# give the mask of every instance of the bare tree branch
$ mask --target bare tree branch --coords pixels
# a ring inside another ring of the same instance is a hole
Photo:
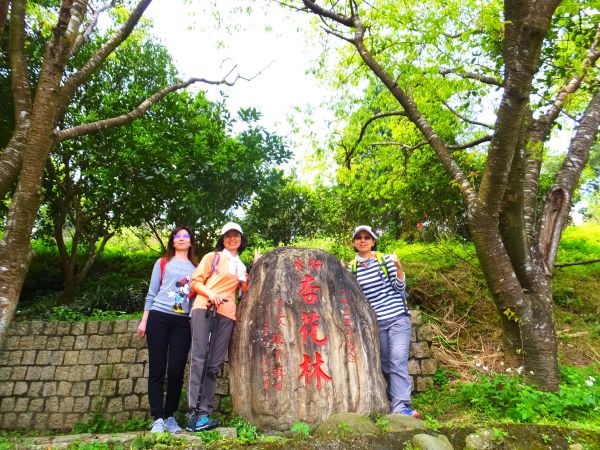
[[[89,20],[83,33],[79,34],[76,39],[73,45],[70,53],[69,58],[73,56],[78,52],[82,45],[88,41],[94,29],[96,28],[99,17],[101,13],[109,9],[115,5],[115,0],[113,0],[108,3],[94,10],[92,16]]]
[[[600,55],[599,40],[600,42],[600,26],[596,32],[593,42],[588,52],[581,65],[581,71],[570,79],[558,92],[552,105],[543,117],[539,119],[544,126],[545,132],[549,133],[551,127],[554,123],[562,110],[562,107],[569,96],[578,90],[589,71],[596,63]]]
[[[88,4],[88,0],[75,0],[71,10],[71,15],[69,23],[65,37],[70,44],[70,48],[72,48],[80,34],[79,30],[85,16],[87,10]],[[68,59],[70,56],[70,52],[69,54]]]
[[[494,135],[487,135],[480,138],[474,140],[470,142],[464,144],[452,145],[448,145],[447,148],[453,150],[457,150],[471,148],[486,142],[490,142],[492,140],[493,136]]]
[[[476,80],[486,84],[502,87],[503,83],[502,81],[493,77],[480,74],[473,72],[462,71],[462,70],[451,68],[440,68],[439,73],[444,76],[450,74],[454,74],[463,78]]]
[[[326,27],[322,27],[323,31],[327,33],[335,36],[349,43],[354,44],[354,40],[345,36],[332,28],[328,26]]]
[[[202,78],[192,78],[186,81],[169,86],[157,92],[143,101],[141,104],[128,113],[119,116],[90,123],[80,125],[67,129],[55,131],[55,142],[61,142],[66,140],[101,131],[102,130],[119,126],[129,123],[143,115],[150,107],[158,102],[168,94],[184,88],[192,84],[200,82],[213,85],[223,85],[233,86],[238,79],[250,80],[239,75],[232,81],[227,81],[226,76],[220,80],[209,80]]]
[[[149,228],[154,235],[156,239],[160,244],[161,245],[162,253],[166,252],[167,249],[163,241],[163,237],[162,235],[157,228],[157,226],[151,221],[147,220],[146,223]]]
[[[58,109],[56,117],[59,119],[63,117],[69,104],[73,94],[80,85],[86,81],[99,66],[131,33],[146,9],[152,0],[140,0],[130,14],[128,18],[121,28],[93,55],[89,59],[78,71],[74,73],[65,81],[61,90]]]
[[[25,146],[24,138],[28,132],[30,125],[32,102],[31,89],[27,69],[27,60],[24,48],[25,38],[25,26],[26,0],[15,0],[11,4],[10,29],[8,55],[11,74],[11,89],[13,96],[13,105],[15,125],[12,136],[0,156],[0,198],[3,199],[15,181],[21,168]]]
[[[385,141],[381,142],[376,142],[369,144],[369,147],[388,146],[399,146],[404,148],[407,145],[400,142],[394,141]],[[423,143],[426,144],[426,143],[427,142]]]
[[[406,150],[411,151],[424,146],[428,144],[427,140],[414,145],[409,146],[404,143],[399,142],[395,141],[385,141],[383,142],[376,142],[369,144],[371,147],[380,146],[399,146]],[[483,137],[467,143],[455,145],[448,145],[447,148],[453,150],[460,150],[474,147],[483,143],[491,141],[493,135],[488,135]]]
[[[404,143],[395,141],[386,141],[382,142],[376,142],[369,144],[370,147],[383,146],[397,146],[401,147],[403,151],[412,151],[425,146],[425,145],[429,145],[427,141],[422,141],[414,145],[410,146]]]
[[[374,121],[383,118],[395,116],[407,116],[403,111],[393,111],[384,113],[376,114],[369,118],[363,125],[359,134],[359,137],[350,151],[346,152],[346,156],[345,159],[347,168],[350,169],[350,162],[353,154],[357,147],[364,137],[364,135],[369,125]]]
[[[555,98],[554,99],[542,93],[537,92],[532,95],[540,97],[546,105],[554,106]],[[558,112],[562,114],[571,120],[576,122],[579,119],[575,115],[569,112],[560,106],[556,106],[558,110]],[[539,121],[544,119],[544,114],[537,120]]]
[[[353,18],[348,17],[330,10],[324,8],[316,4],[316,2],[312,0],[303,0],[304,5],[310,10],[317,15],[331,19],[334,21],[347,27],[354,27],[354,22]]]
[[[489,129],[493,129],[493,125],[469,119],[465,116],[461,114],[456,110],[449,105],[448,103],[443,100],[441,100],[441,101],[445,107],[462,120],[468,123],[485,127]]]
[[[284,1],[275,0],[271,0],[275,3],[290,9],[301,12],[308,12],[306,8],[300,8],[292,4],[290,4]]]
[[[559,268],[572,266],[579,265],[586,265],[595,263],[600,262],[600,259],[593,259],[589,260],[586,260],[569,263],[554,264],[554,268]]]
[[[25,24],[26,4],[26,0],[14,0],[11,5],[10,29],[9,44],[9,54],[11,89],[13,93],[14,113],[16,124],[23,120],[27,120],[32,106],[31,88],[28,77],[27,66],[27,60],[25,52]]]

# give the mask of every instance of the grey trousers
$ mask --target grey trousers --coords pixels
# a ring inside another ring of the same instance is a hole
[[[411,407],[411,400],[412,380],[408,373],[408,361],[410,349],[411,327],[410,317],[406,315],[401,315],[396,317],[379,322],[381,363],[383,373],[388,385],[387,390],[388,397],[390,401],[390,408],[392,413],[398,413],[404,408]]]
[[[208,358],[207,374],[203,384],[199,413],[201,415],[209,415],[212,411],[217,382],[217,376],[223,365],[227,352],[233,328],[234,321],[217,313],[216,320],[216,326],[212,336],[210,354]],[[192,340],[190,354],[190,371],[188,389],[188,406],[189,410],[196,408],[208,341],[209,329],[212,313],[206,318],[206,309],[193,309],[191,317]]]

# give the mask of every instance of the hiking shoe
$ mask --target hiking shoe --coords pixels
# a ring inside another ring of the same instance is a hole
[[[417,411],[407,407],[404,408],[397,412],[399,414],[410,416],[419,419],[420,417],[420,413]]]
[[[192,432],[196,432],[209,430],[215,428],[219,426],[219,419],[212,419],[207,416],[203,416],[195,420],[193,416],[191,416],[185,430]]]
[[[160,419],[156,419],[152,424],[152,427],[150,431],[152,433],[164,432],[165,430],[165,424],[163,418],[158,418]]]
[[[173,434],[178,433],[182,430],[180,426],[178,424],[176,420],[173,416],[169,416],[164,423],[164,427],[165,431],[167,431]]]

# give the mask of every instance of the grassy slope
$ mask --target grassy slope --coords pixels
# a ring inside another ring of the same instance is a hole
[[[395,250],[405,264],[409,279],[410,297],[411,306],[420,308],[425,312],[438,331],[437,353],[441,361],[467,375],[469,369],[478,363],[496,371],[506,370],[501,366],[500,336],[497,312],[488,294],[483,277],[478,270],[473,248],[469,246],[462,247],[451,243],[439,243],[427,246],[415,244],[408,246],[393,242],[386,250]],[[600,363],[600,323],[597,318],[600,313],[600,263],[556,268],[553,283],[557,328],[560,339],[560,363],[577,366]],[[568,228],[565,232],[558,255],[557,264],[600,258],[600,225],[586,225]]]

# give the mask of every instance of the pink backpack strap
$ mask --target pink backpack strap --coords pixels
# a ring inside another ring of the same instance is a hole
[[[211,268],[209,274],[208,273],[207,279],[215,273],[215,272],[218,273],[218,266],[220,259],[220,252],[215,252],[211,266]]]

